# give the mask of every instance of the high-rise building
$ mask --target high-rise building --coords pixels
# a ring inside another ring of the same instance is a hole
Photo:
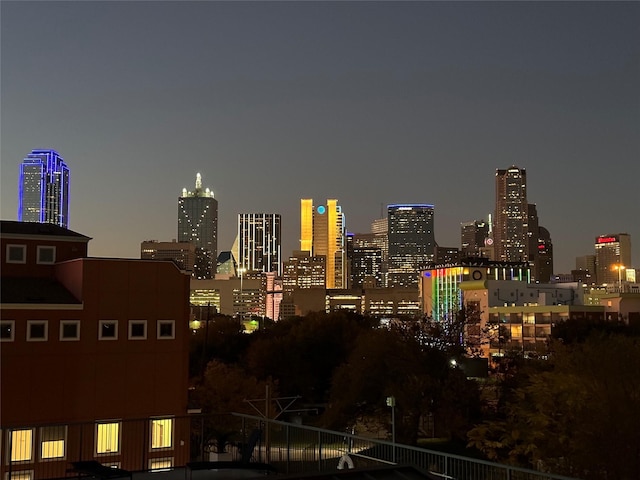
[[[70,172],[62,157],[54,150],[36,149],[26,156],[20,166],[19,185],[18,220],[24,222],[49,223],[68,228],[69,208]]]
[[[630,235],[626,233],[602,235],[595,238],[596,273],[596,281],[600,284],[606,283],[611,284],[617,283],[620,279],[625,277],[622,273],[625,267],[631,267],[631,244]]]
[[[496,260],[501,261],[526,261],[528,246],[528,207],[526,189],[526,170],[512,165],[509,169],[496,169],[496,201],[495,222],[493,230]]]
[[[350,288],[379,288],[385,286],[386,270],[386,266],[383,259],[385,254],[388,249],[387,242],[386,227],[383,233],[351,234],[350,263],[350,277],[351,283]]]
[[[247,213],[238,215],[238,266],[248,271],[275,272],[279,278],[282,274],[281,239],[281,215],[272,213]]]
[[[302,289],[315,288],[326,289],[326,256],[311,256],[308,251],[294,251],[288,261],[283,264],[283,290],[285,294],[290,294],[296,289]]]
[[[486,247],[487,239],[489,239],[490,226],[489,223],[483,220],[477,220],[468,222],[461,223],[461,252],[462,257],[475,257],[482,256],[482,248]]]
[[[322,256],[326,257],[326,288],[330,289],[339,288],[346,288],[347,282],[346,236],[345,217],[341,207],[337,203],[336,199],[328,199],[326,205],[314,206],[312,199],[301,199],[301,214],[300,247],[301,251],[309,252],[312,257]]]
[[[387,206],[388,218],[388,286],[413,287],[417,285],[420,271],[434,260],[435,237],[434,232],[434,206],[429,204],[393,204]]]
[[[209,188],[203,189],[200,172],[196,176],[195,190],[191,192],[184,187],[178,201],[178,242],[191,242],[202,251],[202,257],[206,259],[203,265],[198,265],[193,275],[197,278],[212,278],[216,271],[217,249],[218,207],[218,202],[214,197],[214,193]]]
[[[179,269],[187,273],[192,274],[196,261],[196,246],[189,242],[159,242],[155,240],[149,240],[141,242],[141,259],[146,260],[170,260],[174,262]]]

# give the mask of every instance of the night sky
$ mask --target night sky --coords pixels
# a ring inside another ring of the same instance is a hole
[[[177,199],[183,187],[193,188],[197,171],[219,201],[219,251],[230,250],[237,230],[237,213],[282,213],[285,257],[299,246],[299,198],[339,199],[350,232],[366,232],[388,203],[430,203],[435,205],[435,237],[440,246],[460,246],[460,223],[486,217],[495,207],[495,169],[515,165],[527,169],[529,203],[536,203],[541,225],[552,233],[556,274],[574,269],[576,256],[593,254],[596,235],[623,232],[631,234],[634,265],[640,266],[640,2],[175,2],[134,1],[0,2],[1,52],[1,216],[8,221],[17,219],[18,164],[34,148],[56,148],[71,169],[70,229],[91,237],[89,255],[139,258],[141,240],[168,241],[177,237]]]

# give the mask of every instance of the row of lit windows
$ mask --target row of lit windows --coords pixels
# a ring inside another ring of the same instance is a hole
[[[48,320],[27,320],[26,341],[48,341],[49,337]],[[80,341],[80,330],[81,322],[77,320],[60,320],[59,341]],[[100,320],[98,328],[98,340],[118,340],[118,320]],[[128,320],[128,340],[147,340],[147,320]],[[157,320],[156,338],[160,340],[175,339],[175,320]],[[10,342],[15,340],[15,320],[1,320],[0,325],[0,342]]]
[[[8,446],[7,463],[32,463],[36,461],[60,460],[66,458],[67,452],[68,426],[64,425],[58,425],[35,428],[24,428],[7,430],[6,441]],[[95,441],[94,456],[120,454],[122,439],[122,423],[118,421],[96,422],[94,431]],[[150,420],[150,433],[149,443],[151,451],[172,449],[174,445],[174,418],[158,418]]]
[[[6,262],[11,263],[22,264],[26,263],[26,252],[27,246],[25,245],[9,244],[6,247]],[[56,253],[56,246],[39,246],[37,248],[37,264],[51,264],[55,263]]]

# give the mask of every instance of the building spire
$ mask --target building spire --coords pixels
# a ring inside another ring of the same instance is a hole
[[[197,191],[202,189],[201,173],[197,173],[196,175],[195,190]]]

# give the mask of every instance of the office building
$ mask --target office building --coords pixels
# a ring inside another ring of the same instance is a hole
[[[387,206],[388,218],[388,286],[405,287],[417,287],[419,272],[434,260],[435,247],[434,224],[434,206],[427,204],[393,204]]]
[[[317,288],[322,289],[326,289],[326,257],[322,255],[315,256],[309,255],[308,251],[294,251],[288,261],[284,262],[283,269],[283,290],[285,294],[289,294],[295,289]]]
[[[475,257],[482,256],[482,248],[486,246],[487,241],[490,237],[490,223],[483,220],[478,220],[461,223],[461,257]]]
[[[552,277],[553,271],[553,246],[549,231],[545,228],[539,225],[539,221],[537,212],[537,208],[535,204],[528,204],[527,239],[527,243],[526,258],[532,268],[532,280],[539,283],[548,283]]]
[[[18,220],[24,222],[49,223],[68,228],[69,220],[69,206],[70,172],[62,157],[54,150],[47,150],[35,149],[25,158],[20,166],[19,183]]]
[[[160,242],[156,240],[141,241],[141,254],[140,258],[144,260],[169,260],[174,262],[179,269],[190,275],[193,273],[196,262],[196,246],[189,242],[178,242],[174,240],[170,242]]]
[[[246,213],[238,215],[238,266],[246,271],[275,272],[278,276],[282,276],[281,237],[281,215],[272,213]]]
[[[382,252],[379,247],[371,246],[354,246],[351,255],[351,289],[372,288],[379,288],[383,286],[383,281],[381,268],[382,262]]]
[[[630,235],[626,233],[599,235],[595,240],[596,279],[599,284],[610,284],[617,283],[625,278],[623,272],[625,267],[631,267],[631,242]]]
[[[336,199],[328,199],[326,205],[314,206],[312,199],[301,199],[300,251],[308,251],[311,257],[325,256],[326,260],[326,288],[345,288],[347,283],[346,230],[344,214]]]
[[[191,242],[202,251],[203,262],[195,268],[193,276],[200,279],[211,278],[215,275],[216,270],[217,250],[218,204],[213,192],[208,188],[202,189],[201,173],[197,173],[194,191],[188,191],[184,187],[178,201],[178,242]]]
[[[149,469],[185,464],[190,454],[190,427],[183,419],[187,413],[189,342],[189,279],[173,263],[131,259],[87,258],[88,237],[58,226],[49,224],[2,221],[0,230],[1,272],[0,369],[2,450],[1,477],[25,480],[69,477],[69,463],[83,456],[130,470]],[[145,455],[125,455],[131,445],[144,445]]]
[[[495,223],[493,229],[496,261],[527,261],[528,239],[528,208],[526,186],[526,170],[513,166],[507,169],[500,169],[496,170],[495,184],[496,188]]]

